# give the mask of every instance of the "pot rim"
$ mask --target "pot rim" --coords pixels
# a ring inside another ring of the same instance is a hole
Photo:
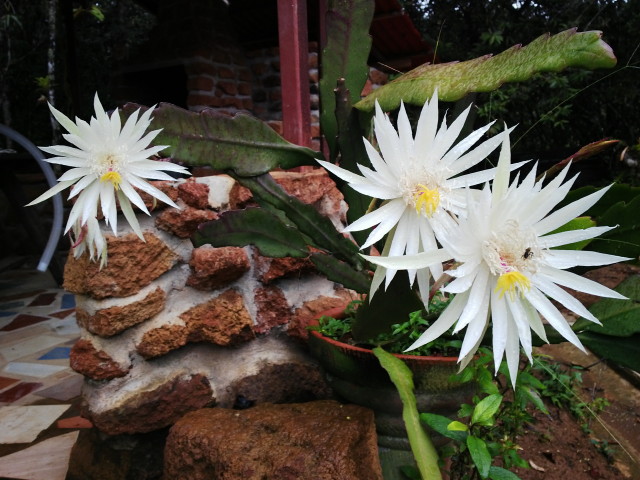
[[[391,353],[396,357],[404,361],[411,362],[424,362],[448,364],[453,364],[458,363],[458,357],[442,356],[428,356]],[[325,336],[318,331],[313,329],[309,329],[309,334],[320,340],[328,343],[338,348],[349,350],[360,353],[374,355],[373,350],[338,341],[329,337]],[[308,324],[308,326],[315,326],[319,325],[319,318],[323,316],[329,316],[335,318],[339,318],[344,317],[344,311],[346,306],[336,307],[317,313]]]

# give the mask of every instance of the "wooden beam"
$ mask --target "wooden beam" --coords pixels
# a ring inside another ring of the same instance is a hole
[[[283,135],[285,139],[293,143],[304,146],[311,146],[310,109],[310,99],[308,55],[307,9],[306,0],[278,0],[278,17],[281,85],[283,124]]]

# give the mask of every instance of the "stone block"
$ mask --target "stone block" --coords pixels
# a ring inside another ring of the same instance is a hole
[[[182,325],[173,324],[175,325],[167,325],[149,330],[143,334],[141,339],[136,346],[137,352],[146,359],[158,357],[184,346],[188,343],[189,332],[188,328]]]
[[[86,407],[83,412],[83,416],[91,421],[95,427],[107,434],[114,435],[129,433],[142,433],[149,432],[163,428],[173,424],[186,413],[209,405],[212,401],[212,389],[206,377],[200,374],[193,374],[171,378],[149,390],[139,390],[132,395],[126,403],[114,408],[103,411],[93,411],[90,407]]]
[[[248,257],[244,249],[239,247],[226,247],[214,248],[208,245],[193,249],[192,257],[189,263],[192,269],[192,273],[187,281],[187,285],[200,290],[215,290],[231,283],[241,278],[250,269],[250,265]]]
[[[333,398],[333,392],[325,380],[323,371],[316,365],[297,360],[291,359],[286,362],[278,364],[264,364],[257,373],[235,379],[226,389],[234,397],[234,408],[266,403],[291,403]]]
[[[256,288],[254,299],[257,308],[255,332],[259,334],[266,334],[274,327],[287,324],[291,320],[292,312],[290,307],[281,289],[274,286]]]
[[[192,308],[180,315],[189,332],[189,341],[196,342],[206,342],[222,346],[229,346],[247,342],[255,337],[252,320],[245,306],[241,294],[231,289],[224,292],[215,298]]]
[[[86,339],[79,339],[72,348],[70,354],[70,365],[73,370],[93,380],[99,381],[122,377],[128,373],[129,369],[121,366],[119,363],[112,359],[109,354],[96,348],[90,340]]]
[[[200,224],[217,219],[218,215],[211,210],[199,209],[187,206],[181,210],[173,209],[168,209],[160,213],[156,218],[156,224],[158,228],[167,231],[180,238],[189,238],[197,229]]]
[[[342,405],[334,401],[317,401],[307,403],[278,405],[264,404],[242,411],[217,408],[194,411],[186,415],[175,424],[170,431],[165,448],[165,478],[192,480],[202,480],[214,478],[218,480],[249,480],[268,479],[291,480],[383,480],[377,450],[375,428],[372,411],[353,405]]]
[[[206,209],[209,205],[208,197],[209,193],[209,189],[208,185],[189,179],[178,186],[178,197],[188,205],[196,209]]]
[[[297,258],[291,257],[273,258],[265,257],[258,254],[256,249],[254,257],[254,264],[260,273],[258,279],[266,285],[270,284],[276,280],[294,276],[298,276],[316,271],[314,264],[308,258]]]
[[[70,252],[64,271],[64,282],[63,286],[68,292],[87,295],[97,299],[104,299],[110,297],[126,297],[136,293],[169,270],[179,261],[179,255],[153,233],[144,232],[145,241],[140,240],[135,234],[131,233],[118,237],[106,235],[109,255],[107,265],[100,270],[99,263],[90,262],[86,253],[76,260]]]
[[[157,288],[140,300],[125,304],[113,306],[95,311],[95,313],[91,314],[79,306],[76,309],[76,316],[78,324],[90,332],[102,337],[109,337],[117,334],[133,326],[143,322],[151,318],[164,309],[166,297],[165,293],[161,288]]]

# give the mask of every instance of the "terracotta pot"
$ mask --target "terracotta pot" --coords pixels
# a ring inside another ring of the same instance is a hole
[[[379,445],[388,448],[410,450],[402,417],[402,404],[399,396],[387,373],[380,365],[372,350],[340,342],[324,336],[319,331],[311,330],[309,336],[309,348],[326,372],[327,381],[337,395],[349,402],[371,408],[375,414]],[[418,411],[438,414],[454,418],[462,403],[470,403],[475,390],[475,385],[471,383],[462,384],[450,381],[450,377],[458,371],[457,357],[424,356],[393,354],[405,362],[413,374]],[[310,325],[317,325],[319,318],[323,315],[339,318],[343,309],[333,309],[318,315]],[[437,447],[447,440],[432,433],[431,437]]]

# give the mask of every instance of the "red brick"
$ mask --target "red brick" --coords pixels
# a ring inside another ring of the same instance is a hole
[[[235,72],[231,69],[227,67],[221,67],[219,70],[219,76],[220,78],[231,79],[236,77],[236,76]]]
[[[208,91],[212,90],[214,86],[214,82],[212,78],[208,77],[200,76],[195,77],[191,77],[188,82],[188,90],[201,90]]]

